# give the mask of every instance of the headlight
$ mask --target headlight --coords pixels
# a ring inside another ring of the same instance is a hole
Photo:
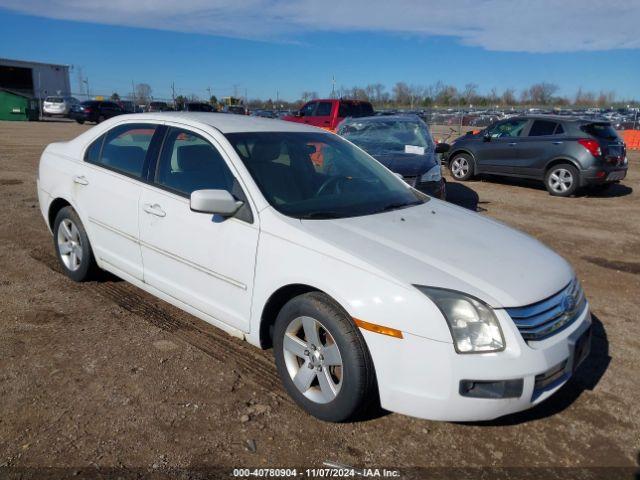
[[[443,314],[450,328],[457,353],[482,353],[499,351],[505,349],[505,342],[497,319],[492,309],[480,301],[463,293],[451,290],[421,286],[415,286],[434,302]]]
[[[442,177],[441,174],[441,167],[439,164],[433,167],[424,174],[423,174],[421,178],[421,182],[427,182],[440,181]]]

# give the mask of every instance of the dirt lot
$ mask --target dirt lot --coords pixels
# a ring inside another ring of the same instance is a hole
[[[58,471],[54,476],[112,474],[114,468],[122,472],[155,472],[228,474],[233,467],[260,466],[322,467],[324,460],[360,467],[395,467],[415,478],[425,478],[425,471],[408,467],[430,467],[430,475],[450,475],[443,467],[463,468],[461,476],[480,474],[479,467],[495,467],[494,474],[517,477],[530,475],[629,478],[634,475],[640,448],[640,347],[638,303],[640,296],[640,153],[632,153],[629,178],[602,197],[554,198],[536,184],[491,179],[462,184],[449,180],[450,200],[531,233],[567,258],[577,270],[592,306],[596,327],[593,352],[577,376],[552,399],[530,411],[487,424],[438,423],[383,413],[366,421],[340,425],[322,423],[304,414],[289,401],[279,385],[270,351],[261,352],[115,278],[79,285],[62,275],[54,257],[52,240],[37,206],[35,179],[38,158],[47,142],[69,139],[90,127],[60,122],[30,123],[0,122],[0,335],[0,466],[0,477],[30,472],[36,476]],[[58,467],[64,470],[36,470],[42,467]],[[605,471],[591,467],[626,468]],[[555,467],[548,472],[535,467]]]

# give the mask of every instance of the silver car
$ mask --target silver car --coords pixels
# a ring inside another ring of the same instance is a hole
[[[43,116],[68,116],[71,109],[72,105],[80,103],[76,98],[72,97],[54,96],[49,96],[45,98],[43,105]]]

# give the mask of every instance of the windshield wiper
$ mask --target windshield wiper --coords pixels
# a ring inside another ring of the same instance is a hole
[[[304,214],[299,218],[303,219],[330,219],[341,218],[345,216],[340,213],[336,212],[328,211],[315,211]]]
[[[393,203],[389,204],[382,208],[374,212],[375,213],[379,213],[408,207],[418,205],[424,203],[421,201],[413,201],[415,202],[401,203]]]

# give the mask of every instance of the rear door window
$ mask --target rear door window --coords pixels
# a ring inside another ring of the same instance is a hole
[[[533,123],[528,135],[528,136],[532,137],[537,136],[547,136],[554,135],[559,124],[556,122],[544,120],[535,120]]]
[[[145,158],[157,126],[150,124],[126,124],[115,127],[106,134],[99,158],[96,160],[95,153],[93,149],[96,142],[89,147],[85,160],[129,176],[141,178],[143,173]]]
[[[329,116],[331,115],[332,107],[332,103],[330,102],[319,102],[315,113],[315,116]]]

